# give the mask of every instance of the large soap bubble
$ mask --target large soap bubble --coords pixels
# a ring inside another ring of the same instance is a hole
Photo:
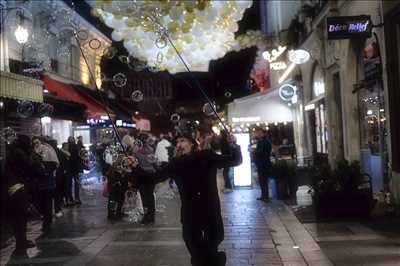
[[[28,101],[19,101],[17,107],[17,115],[22,118],[26,118],[30,117],[33,113],[34,111],[34,107],[32,102]]]
[[[39,115],[43,117],[44,116],[50,116],[54,111],[54,107],[50,104],[47,103],[43,103],[39,106],[38,111]]]
[[[105,48],[103,52],[103,56],[108,59],[112,59],[117,53],[118,52],[116,48],[112,46],[110,47]]]
[[[11,144],[17,139],[17,135],[15,131],[10,127],[4,127],[0,132],[0,138],[1,140],[6,142],[7,144]]]
[[[101,43],[98,39],[94,38],[95,39],[91,39],[89,42],[89,47],[94,50],[96,50],[100,48],[101,47]]]
[[[135,152],[140,150],[140,148],[141,150],[143,146],[143,142],[141,140],[137,139],[136,139],[133,144],[133,151]]]
[[[137,102],[141,102],[143,100],[144,96],[143,97],[143,92],[139,90],[136,90],[132,92],[131,97],[132,101]]]
[[[210,103],[206,103],[206,105],[205,103],[202,109],[204,114],[208,116],[216,115],[215,114],[214,109],[216,112],[216,106],[215,104],[211,105]]]
[[[177,122],[181,119],[180,118],[179,114],[174,113],[174,114],[171,115],[170,120],[170,121],[174,123],[179,123]]]
[[[125,74],[121,73],[118,73],[113,76],[113,82],[115,86],[119,87],[123,87],[125,86],[127,82],[127,78],[126,78]]]

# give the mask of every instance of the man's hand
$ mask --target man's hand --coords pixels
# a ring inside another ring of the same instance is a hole
[[[126,168],[130,168],[133,169],[137,167],[139,163],[138,162],[137,158],[133,156],[127,156],[122,159],[122,167],[126,169]]]

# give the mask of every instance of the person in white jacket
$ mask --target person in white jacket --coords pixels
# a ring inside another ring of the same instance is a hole
[[[166,138],[164,135],[160,135],[161,140],[158,143],[156,147],[155,154],[156,160],[157,158],[157,163],[161,165],[161,164],[166,163],[169,161],[168,148],[169,146],[170,148],[171,144]]]

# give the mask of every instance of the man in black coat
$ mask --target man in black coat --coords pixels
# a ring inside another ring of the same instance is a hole
[[[257,170],[259,180],[259,184],[261,189],[261,195],[258,199],[266,202],[269,200],[268,183],[268,171],[271,165],[270,159],[272,147],[271,143],[268,139],[266,130],[262,128],[256,128],[254,136],[257,140],[257,145],[255,150],[253,153],[253,157]]]
[[[176,138],[176,157],[171,160],[167,165],[152,175],[156,178],[155,182],[161,182],[170,178],[174,179],[179,191],[181,200],[181,218],[183,233],[183,238],[191,256],[191,264],[197,266],[208,266],[225,265],[226,261],[226,257],[224,252],[218,252],[218,245],[224,240],[224,231],[220,204],[217,187],[216,174],[218,168],[231,167],[239,165],[242,160],[240,147],[231,142],[231,150],[230,154],[219,155],[210,150],[196,150],[196,143],[191,135],[181,135]],[[148,182],[149,179],[142,178],[141,182]]]
[[[73,179],[74,183],[74,199],[75,199],[74,203],[78,205],[81,205],[80,194],[80,179],[79,175],[83,168],[82,167],[82,161],[79,155],[80,149],[79,151],[79,147],[75,142],[75,138],[71,136],[68,139],[68,144],[70,156],[70,164],[71,178]]]

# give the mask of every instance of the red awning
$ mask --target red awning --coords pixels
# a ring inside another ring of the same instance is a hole
[[[50,93],[54,94],[58,97],[66,100],[75,102],[83,104],[86,106],[86,112],[87,118],[99,118],[102,116],[107,116],[106,109],[112,117],[115,117],[115,113],[94,98],[85,93],[81,92],[73,87],[72,85],[67,84],[54,80],[47,76],[43,76],[43,82],[44,86]]]

